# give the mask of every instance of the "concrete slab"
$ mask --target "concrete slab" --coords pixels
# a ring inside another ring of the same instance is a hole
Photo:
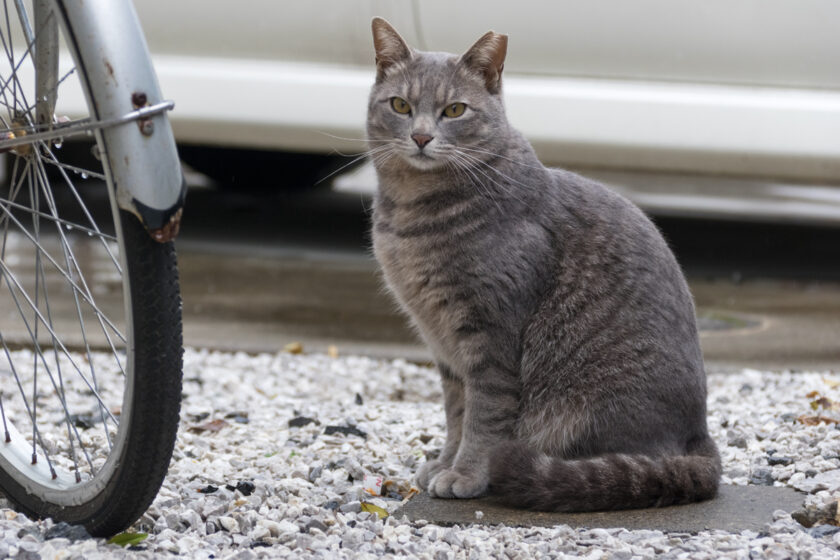
[[[767,523],[773,522],[773,511],[780,510],[791,512],[803,507],[804,495],[789,488],[762,486],[738,486],[724,485],[714,500],[681,506],[608,512],[578,513],[551,513],[516,510],[499,505],[492,497],[472,500],[455,500],[433,499],[426,492],[417,496],[393,514],[398,518],[405,514],[411,521],[422,520],[441,525],[478,523],[491,525],[502,524],[510,526],[552,526],[564,524],[574,527],[644,529],[667,532],[694,533],[706,530],[724,530],[734,532],[745,530],[762,531]],[[479,520],[476,515],[476,510],[484,513]]]

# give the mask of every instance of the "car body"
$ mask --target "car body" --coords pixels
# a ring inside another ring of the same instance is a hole
[[[136,2],[165,95],[178,101],[171,118],[178,141],[189,144],[314,153],[362,152],[367,97],[374,75],[370,21],[374,15],[388,19],[414,48],[462,53],[488,28],[510,35],[503,88],[510,120],[533,143],[545,164],[566,166],[608,182],[654,213],[840,224],[840,34],[836,30],[840,5],[832,0],[636,0],[482,2],[342,0],[298,2],[251,0],[236,5],[202,0]],[[362,171],[355,182],[370,184],[370,175]]]

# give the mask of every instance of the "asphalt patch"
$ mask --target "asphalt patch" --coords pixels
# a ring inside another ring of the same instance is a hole
[[[716,499],[687,505],[622,511],[575,513],[551,513],[512,509],[499,504],[491,497],[469,500],[432,499],[426,492],[418,495],[392,514],[398,519],[404,515],[411,521],[423,520],[440,525],[463,525],[472,523],[492,525],[503,524],[509,526],[538,526],[547,527],[564,524],[574,527],[643,529],[667,532],[694,533],[706,530],[720,530],[739,532],[744,530],[761,531],[773,520],[773,512],[777,510],[792,512],[802,507],[805,495],[785,487],[721,485]]]

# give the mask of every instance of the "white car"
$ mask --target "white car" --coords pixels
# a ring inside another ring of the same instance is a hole
[[[530,139],[546,164],[566,166],[616,186],[652,213],[840,224],[840,4],[834,0],[735,0],[441,1],[316,0],[304,2],[249,0],[236,4],[198,0],[144,0],[136,2],[165,95],[178,103],[171,116],[177,139],[186,144],[322,154],[362,152],[367,95],[374,76],[370,21],[376,15],[387,18],[414,48],[462,52],[489,28],[510,35],[504,89],[510,120]],[[372,186],[371,178],[362,171],[353,182]]]

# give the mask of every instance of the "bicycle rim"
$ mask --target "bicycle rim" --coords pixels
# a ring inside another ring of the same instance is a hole
[[[5,479],[35,498],[34,503],[55,508],[43,512],[17,498],[18,505],[38,515],[52,514],[97,500],[114,477],[127,443],[126,429],[132,413],[134,372],[131,292],[121,216],[116,206],[112,181],[95,156],[107,150],[98,131],[72,150],[60,141],[38,142],[17,147],[6,153],[8,176],[0,198],[0,430],[5,441],[0,447],[0,465]],[[56,121],[88,119],[85,91],[88,85],[63,47],[54,84],[37,96],[35,50],[39,33],[49,33],[49,23],[38,22],[18,8],[23,4],[6,0],[0,8],[0,135],[20,137],[31,131],[44,130]],[[55,96],[55,108],[46,119],[37,104]]]

